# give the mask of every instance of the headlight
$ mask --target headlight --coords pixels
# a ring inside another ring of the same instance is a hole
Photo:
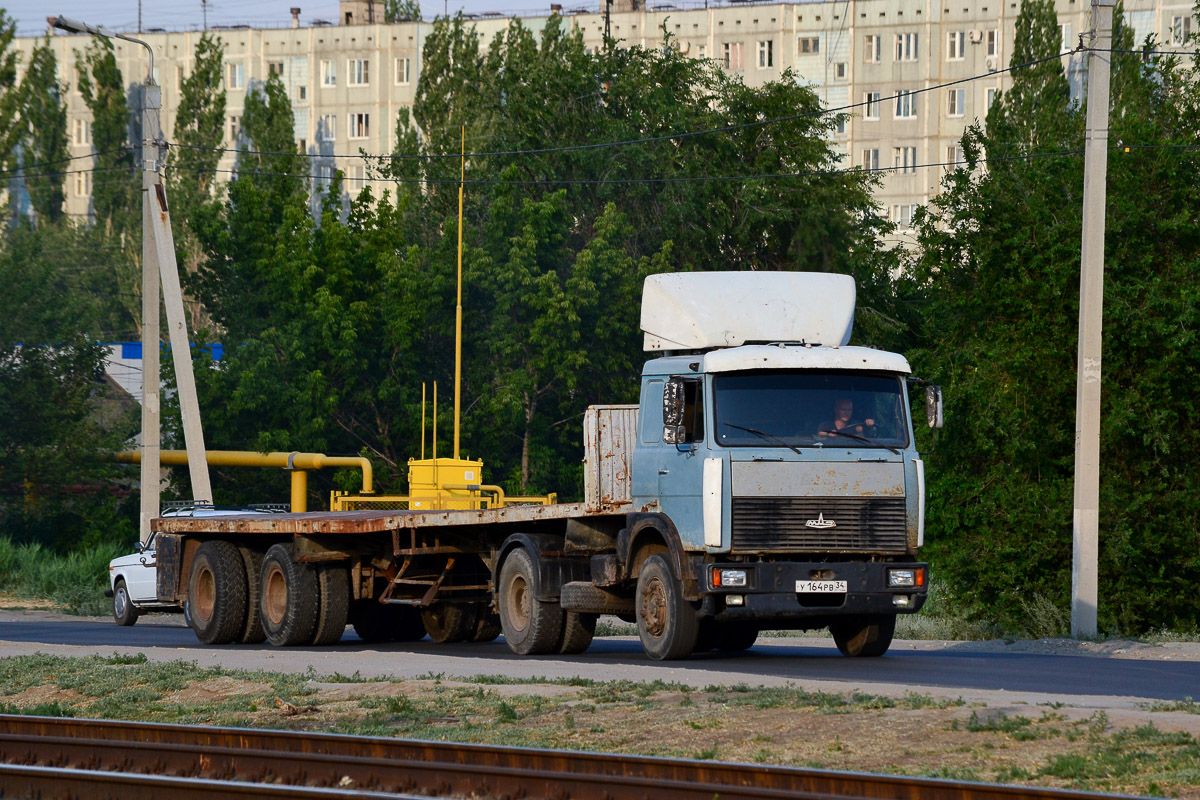
[[[719,587],[745,587],[747,584],[747,571],[740,569],[714,569],[712,575],[712,580],[714,588]]]
[[[888,587],[913,587],[917,585],[916,580],[916,574],[917,570],[911,569],[893,569],[888,571]]]

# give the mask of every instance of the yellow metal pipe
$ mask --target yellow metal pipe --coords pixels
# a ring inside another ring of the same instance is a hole
[[[504,489],[500,486],[496,485],[476,484],[443,484],[442,488],[450,490],[465,490],[491,493],[496,495],[498,505],[502,507],[506,504],[506,497]]]
[[[293,470],[291,473],[291,512],[296,513],[307,511],[307,471],[303,470]]]
[[[319,453],[283,452],[260,453],[249,451],[220,451],[210,450],[205,453],[207,464],[214,466],[282,468],[298,471],[342,467],[360,469],[362,474],[362,494],[373,494],[373,469],[370,461],[363,457],[331,456]],[[187,452],[182,450],[161,450],[160,464],[187,466]],[[141,451],[121,451],[114,456],[118,462],[135,464],[141,461]]]

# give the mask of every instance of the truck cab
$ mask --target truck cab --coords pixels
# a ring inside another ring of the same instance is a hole
[[[699,639],[711,630],[719,647],[725,639],[744,640],[761,628],[829,629],[846,655],[880,655],[890,645],[896,614],[917,612],[925,602],[929,570],[916,554],[923,543],[924,466],[915,448],[909,398],[910,366],[902,355],[850,345],[855,286],[849,276],[796,273],[709,273],[650,277],[643,298],[643,323],[648,349],[669,351],[644,365],[632,469],[632,504],[637,511],[659,515],[685,555],[678,565],[696,583],[691,604],[698,609]]]

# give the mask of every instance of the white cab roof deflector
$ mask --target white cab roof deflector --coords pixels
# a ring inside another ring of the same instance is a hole
[[[867,370],[906,374],[912,371],[905,357],[898,354],[864,347],[850,346],[846,347],[767,346],[763,345],[717,350],[703,355],[703,373],[714,373],[762,369],[804,369]]]
[[[784,272],[695,272],[651,275],[645,281],[642,302],[641,328],[644,332],[644,349],[650,351],[703,350],[721,347],[734,347],[749,343],[798,342],[844,345],[850,341],[855,307],[855,284],[852,276],[827,273]]]

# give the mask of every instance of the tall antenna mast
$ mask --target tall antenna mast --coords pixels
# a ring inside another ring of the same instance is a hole
[[[207,24],[207,0],[201,0],[202,5],[203,21],[203,25],[204,31],[208,31]]]
[[[461,365],[462,311],[462,267],[463,235],[463,206],[465,175],[465,123],[461,129],[461,158],[458,227],[456,324],[455,330],[456,338],[455,369],[454,422],[453,453],[454,459],[459,459],[460,429]]]

